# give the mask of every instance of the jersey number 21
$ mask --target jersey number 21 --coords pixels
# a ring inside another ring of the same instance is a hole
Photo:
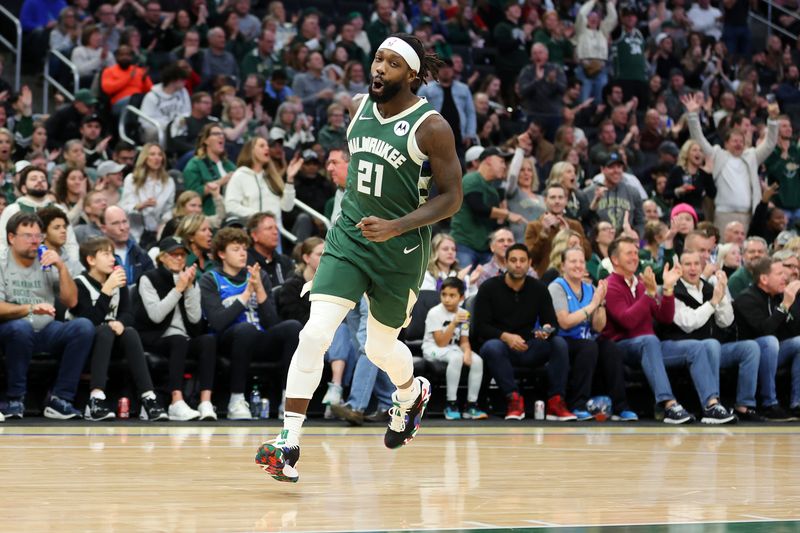
[[[361,193],[377,197],[381,197],[382,191],[383,172],[384,168],[382,164],[374,164],[367,161],[361,160],[358,165],[357,182],[357,190]],[[374,176],[374,186],[373,183],[373,174]]]

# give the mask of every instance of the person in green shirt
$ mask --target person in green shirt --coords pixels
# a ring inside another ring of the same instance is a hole
[[[775,183],[779,184],[776,204],[784,210],[789,218],[788,227],[791,227],[794,222],[800,218],[800,148],[793,140],[793,132],[790,117],[783,115],[779,117],[778,141],[774,150],[764,163],[767,171],[767,179],[770,184]]]
[[[523,26],[520,22],[522,13],[521,6],[514,0],[508,0],[505,5],[505,18],[495,26],[492,35],[497,52],[495,63],[497,74],[501,81],[501,89],[503,93],[503,101],[507,103],[515,101],[515,82],[519,73],[529,62],[530,49],[533,43],[531,36],[533,28],[527,24]]]
[[[626,100],[636,95],[640,106],[645,105],[648,100],[648,93],[649,89],[647,72],[648,68],[645,56],[646,42],[642,34],[637,28],[638,16],[634,7],[626,6],[621,9],[621,20],[622,30],[619,38],[612,44],[612,54],[614,61],[615,78],[622,87]]]
[[[728,287],[731,297],[735,300],[739,294],[749,287],[752,283],[753,279],[752,274],[753,265],[760,259],[767,256],[768,247],[766,242],[762,237],[752,236],[745,241],[743,249],[743,265],[736,270],[733,275],[729,278]]]
[[[548,49],[550,62],[560,65],[573,62],[574,48],[569,39],[565,38],[562,23],[559,19],[558,14],[554,11],[548,11],[543,18],[543,26],[536,30],[533,36],[534,43],[543,43]]]
[[[276,37],[274,32],[268,29],[263,29],[257,42],[257,46],[243,56],[240,66],[240,74],[242,79],[246,79],[249,74],[259,74],[266,79],[270,77],[273,70],[283,67],[280,53],[275,50]]]
[[[344,108],[341,104],[333,103],[327,107],[327,124],[320,129],[318,136],[318,141],[326,152],[334,148],[346,146],[347,142],[346,127],[344,121]]]
[[[502,222],[525,222],[524,217],[500,207],[502,199],[499,191],[491,182],[506,178],[506,163],[514,154],[510,152],[504,152],[498,147],[485,148],[480,157],[480,164],[477,171],[468,173],[463,178],[463,188],[464,200],[459,210],[452,219],[451,232],[457,244],[457,260],[462,267],[486,263],[491,260],[492,255],[489,249],[489,235]]]
[[[204,126],[198,138],[194,157],[190,159],[183,171],[185,189],[197,192],[203,200],[203,211],[206,216],[213,216],[217,213],[212,195],[213,191],[222,189],[227,183],[236,167],[226,156],[224,131],[218,123],[212,123]]]

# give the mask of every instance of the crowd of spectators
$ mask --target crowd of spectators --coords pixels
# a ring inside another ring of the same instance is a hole
[[[350,2],[238,0],[24,0],[21,10],[26,68],[37,74],[48,60],[53,77],[72,80],[64,62],[46,52],[56,49],[78,69],[80,87],[73,95],[52,94],[61,104],[51,115],[39,113],[27,85],[17,92],[0,80],[0,255],[0,337],[6,364],[6,417],[25,413],[26,373],[33,352],[46,351],[59,358],[60,371],[46,403],[45,416],[102,419],[114,415],[105,394],[109,360],[122,352],[133,374],[142,418],[182,420],[217,417],[212,399],[219,356],[230,360],[228,418],[250,418],[246,393],[260,359],[283,381],[307,309],[301,287],[313,278],[327,226],[317,213],[336,220],[350,161],[346,136],[352,98],[368,90],[372,54],[385,37],[396,32],[410,32],[445,61],[437,76],[418,90],[451,124],[463,170],[464,204],[454,217],[437,225],[423,291],[434,294],[420,354],[433,365],[446,364],[447,418],[483,418],[478,392],[491,379],[508,401],[506,419],[522,419],[526,411],[516,369],[546,366],[547,417],[557,420],[588,419],[587,399],[602,393],[613,400],[613,417],[638,419],[626,397],[624,368],[640,368],[653,392],[656,418],[674,424],[694,419],[671,391],[669,368],[687,367],[698,398],[700,419],[709,423],[800,418],[800,306],[795,296],[800,288],[800,149],[793,131],[800,120],[800,45],[780,32],[761,38],[751,30],[748,0],[588,1],[554,0],[377,0],[371,5]],[[363,357],[363,310],[355,309],[327,354],[334,373],[325,397],[328,413],[361,424],[373,393],[380,411],[386,407],[386,378]],[[737,397],[729,409],[721,404],[719,371],[728,366],[738,369]],[[774,383],[780,367],[790,367],[790,398],[783,409]],[[151,376],[144,352],[159,353],[169,361],[167,376]],[[184,398],[186,358],[196,361],[196,397]],[[462,367],[469,367],[467,403],[462,410],[456,395]],[[91,372],[90,401],[75,398],[84,369]],[[774,19],[789,33],[798,30],[791,16]],[[117,137],[122,117],[133,144]]]

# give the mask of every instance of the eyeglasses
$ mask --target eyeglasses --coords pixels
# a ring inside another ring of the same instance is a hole
[[[220,136],[224,135],[224,132],[220,131],[212,131],[207,135],[212,136]]]
[[[33,242],[42,241],[45,237],[45,235],[40,233],[21,233],[17,234],[14,234],[18,237],[24,240],[29,242]]]

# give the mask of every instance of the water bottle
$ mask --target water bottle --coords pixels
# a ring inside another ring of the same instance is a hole
[[[262,398],[260,408],[260,419],[268,419],[270,414],[270,403],[268,398]]]
[[[260,414],[261,404],[261,398],[259,388],[257,383],[254,383],[250,396],[250,406],[251,414],[254,418],[258,418]]]

